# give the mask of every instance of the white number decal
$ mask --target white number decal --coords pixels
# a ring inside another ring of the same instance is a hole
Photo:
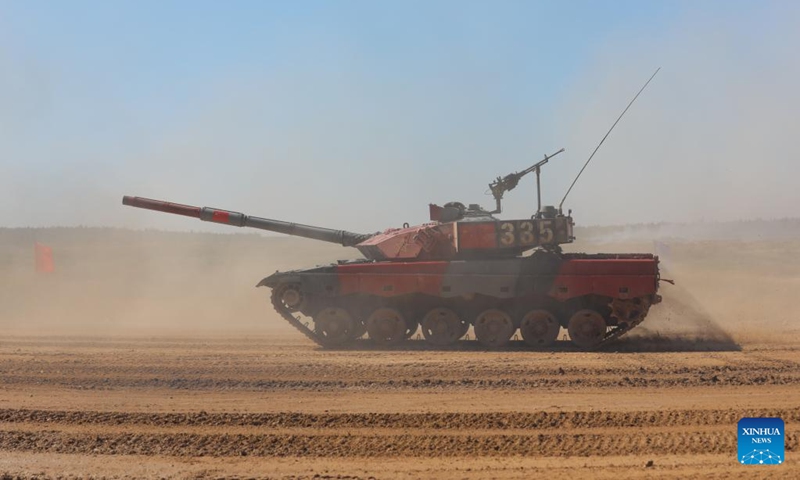
[[[554,234],[551,225],[552,222],[548,220],[543,220],[539,222],[539,230],[540,244],[544,244],[551,243],[554,238]]]
[[[534,234],[534,227],[532,222],[528,221],[524,221],[519,223],[519,238],[520,244],[525,245],[533,245],[535,241]]]
[[[504,232],[500,237],[500,243],[506,246],[510,246],[514,244],[515,240],[514,231],[514,224],[507,222],[501,224],[500,229]]]

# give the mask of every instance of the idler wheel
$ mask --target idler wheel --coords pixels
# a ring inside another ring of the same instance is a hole
[[[576,345],[583,348],[593,347],[600,344],[606,333],[607,329],[607,325],[604,319],[597,311],[589,309],[584,309],[576,312],[570,319],[568,325],[568,330],[571,341]]]
[[[407,324],[403,316],[398,310],[391,308],[377,308],[369,317],[366,323],[366,327],[369,338],[379,344],[387,345],[392,344],[396,344],[406,340],[407,330]]]
[[[447,308],[439,307],[431,310],[426,313],[422,321],[422,332],[427,342],[439,346],[446,346],[454,343],[466,333],[466,329],[469,326],[463,322],[453,310]]]
[[[300,310],[305,299],[299,285],[295,284],[284,284],[279,287],[278,296],[282,305],[290,311],[294,312]]]
[[[476,318],[474,324],[474,328],[475,334],[479,342],[488,347],[495,348],[506,345],[510,340],[516,329],[510,316],[504,311],[497,309],[489,309],[480,313]]]
[[[299,306],[302,301],[302,294],[295,288],[286,288],[282,293],[281,300],[287,307],[291,309],[295,309]]]
[[[557,339],[560,329],[559,323],[555,316],[549,311],[542,309],[534,309],[525,314],[520,323],[520,332],[525,342],[532,347],[546,347],[552,345]]]
[[[315,332],[325,346],[333,346],[342,344],[353,338],[355,331],[355,323],[352,317],[345,309],[338,307],[325,307],[317,315],[313,317],[315,325]]]

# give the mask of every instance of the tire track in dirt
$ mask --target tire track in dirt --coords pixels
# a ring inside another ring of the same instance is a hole
[[[605,376],[587,373],[586,377],[556,376],[536,377],[535,373],[526,374],[526,378],[468,378],[446,379],[438,378],[394,379],[380,378],[372,380],[285,380],[275,379],[269,380],[202,377],[197,378],[173,377],[134,378],[108,374],[98,377],[88,377],[57,375],[21,375],[7,374],[0,377],[0,385],[16,386],[21,385],[55,386],[82,389],[127,388],[162,388],[178,390],[235,390],[258,391],[293,390],[353,390],[374,389],[389,390],[454,389],[507,389],[516,390],[542,388],[562,388],[579,387],[612,388],[626,387],[637,388],[713,386],[767,386],[794,385],[800,383],[800,372],[795,368],[785,368],[732,371],[724,369],[701,369],[678,374],[623,374]]]
[[[735,423],[744,416],[778,416],[789,422],[800,422],[800,409],[740,409],[617,412],[588,411],[520,413],[347,414],[266,413],[250,414],[224,413],[147,413],[2,409],[0,413],[0,451],[94,455],[162,455],[184,457],[212,456],[217,457],[251,456],[260,457],[417,457],[431,455],[450,457],[564,456],[606,456],[728,453],[736,449]],[[181,432],[174,428],[225,427],[258,427],[258,433]],[[786,441],[787,452],[798,448],[798,434],[788,433]],[[145,426],[165,430],[131,432],[124,429]],[[96,433],[67,427],[87,425],[97,428]],[[286,428],[299,429],[289,433],[275,431]],[[383,429],[380,434],[370,429]]]
[[[297,435],[293,434],[235,435],[218,434],[212,435],[182,433],[172,434],[70,434],[54,431],[36,432],[14,431],[0,431],[0,450],[79,454],[132,455],[164,455],[184,457],[211,456],[229,457],[235,456],[282,457],[287,456],[320,457],[370,457],[425,456],[435,452],[439,456],[449,457],[460,456],[600,456],[728,453],[736,450],[736,432],[650,432],[634,431],[621,434],[553,434],[464,436],[442,435],[412,435],[402,434],[386,436],[338,434],[334,435]],[[790,433],[786,438],[786,448],[790,451],[797,450],[798,436]]]
[[[157,413],[61,411],[14,409],[0,409],[0,422],[5,424],[78,425],[114,426],[139,425],[166,427],[222,427],[226,426],[239,427],[333,429],[356,428],[459,430],[498,430],[625,427],[638,428],[686,426],[691,427],[734,425],[743,417],[780,417],[786,422],[800,422],[800,409],[759,409],[610,412],[606,411],[469,413],[353,413],[331,414],[289,413]]]
[[[10,459],[11,472],[42,472],[42,459],[52,459],[51,473],[68,464],[76,474],[128,475],[124,468],[111,471],[107,465],[158,465],[175,476],[232,474],[231,465],[241,461],[239,479],[270,470],[283,461],[282,474],[372,474],[402,467],[405,478],[464,478],[553,476],[553,469],[572,461],[555,476],[565,479],[610,472],[605,478],[628,478],[637,473],[676,478],[707,476],[710,467],[697,458],[725,458],[715,466],[723,479],[735,473],[736,424],[741,417],[782,417],[788,428],[800,424],[800,404],[796,400],[800,376],[793,349],[681,354],[630,354],[498,352],[395,352],[321,351],[298,344],[289,348],[265,341],[262,348],[239,349],[236,343],[179,342],[129,350],[90,343],[78,349],[68,342],[47,348],[0,346],[0,459]],[[792,427],[787,432],[786,452],[792,459],[798,453],[798,431]],[[533,470],[521,471],[519,465],[535,460]],[[259,465],[257,470],[245,470],[245,465]],[[195,467],[200,460],[211,467]]]

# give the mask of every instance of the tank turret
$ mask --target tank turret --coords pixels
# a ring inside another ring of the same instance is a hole
[[[564,151],[562,149],[525,170],[498,178],[488,186],[496,201],[495,210],[488,211],[475,204],[465,205],[459,202],[449,202],[442,207],[430,204],[430,223],[414,226],[405,225],[401,228],[391,228],[379,233],[364,234],[268,219],[222,209],[186,205],[139,197],[125,196],[122,201],[124,205],[191,217],[206,221],[239,227],[249,227],[338,244],[357,248],[367,259],[377,261],[452,260],[462,259],[515,257],[528,250],[538,247],[548,250],[560,251],[559,245],[573,241],[573,222],[571,217],[550,206],[542,208],[539,190],[540,169],[552,157]],[[534,171],[537,175],[538,211],[529,218],[514,220],[501,220],[492,216],[501,212],[501,201],[505,193],[515,188],[522,177]]]

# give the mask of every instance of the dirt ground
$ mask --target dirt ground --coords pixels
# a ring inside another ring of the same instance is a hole
[[[261,238],[239,237],[189,245],[179,236],[175,241],[159,239],[158,245],[101,242],[88,249],[80,239],[54,245],[57,274],[45,279],[29,274],[18,253],[3,249],[0,361],[0,478],[94,477],[285,478],[736,478],[800,478],[799,424],[800,418],[800,326],[796,296],[800,290],[799,245],[795,243],[684,242],[672,245],[667,272],[679,285],[662,287],[665,303],[655,308],[642,326],[605,352],[584,353],[562,344],[552,351],[532,352],[515,345],[503,352],[486,351],[468,343],[448,350],[359,348],[324,351],[286,327],[270,309],[265,293],[251,287],[266,273],[330,255],[331,251],[301,244],[301,250],[265,258]],[[740,466],[736,461],[736,423],[744,416],[780,416],[786,423],[786,462],[780,466]],[[590,251],[645,251],[646,245],[621,244],[597,246]]]

